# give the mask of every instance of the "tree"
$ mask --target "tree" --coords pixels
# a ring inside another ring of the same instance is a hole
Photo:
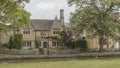
[[[1,25],[0,29],[0,33],[1,33],[5,31],[10,31],[8,30],[9,28],[8,24],[11,24],[12,26],[13,28],[13,26],[16,27],[23,27],[25,25],[29,25],[29,21],[30,13],[23,9],[25,5],[25,3],[29,3],[29,0],[0,0],[0,27]]]
[[[14,48],[14,40],[13,36],[10,36],[8,44],[8,48],[10,49]]]
[[[59,39],[61,46],[65,46],[66,45],[67,37],[66,39],[67,35],[65,31],[61,31],[59,35],[60,35],[60,39]]]
[[[119,16],[115,17],[117,18],[113,17],[117,15],[114,14],[116,14],[120,7],[120,1],[118,0],[68,0],[68,4],[72,5],[76,5],[76,9],[74,13],[71,14],[71,17],[70,22],[72,23],[70,23],[77,35],[81,35],[79,34],[82,33],[85,29],[85,31],[93,36],[98,36],[100,40],[99,39],[100,43],[99,41],[100,45],[100,52],[104,51],[103,50],[104,41],[105,37],[109,37],[114,39],[119,37],[120,29],[119,18],[118,20]]]

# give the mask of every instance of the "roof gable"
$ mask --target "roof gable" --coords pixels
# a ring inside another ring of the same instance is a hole
[[[52,25],[52,28],[61,28],[61,26],[60,22],[57,17],[58,16],[56,16],[54,21]]]

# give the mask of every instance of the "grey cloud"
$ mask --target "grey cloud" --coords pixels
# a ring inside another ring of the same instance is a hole
[[[68,21],[70,13],[71,12],[73,12],[75,8],[76,7],[68,7],[67,2],[67,0],[31,0],[29,4],[27,5],[26,5],[25,9],[29,11],[29,13],[30,11],[32,15],[31,18],[33,19],[37,19],[35,18],[40,19],[55,19],[53,18],[57,15],[59,19],[59,11],[60,9],[64,9],[65,11],[65,20]]]

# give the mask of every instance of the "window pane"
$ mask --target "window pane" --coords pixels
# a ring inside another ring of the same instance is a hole
[[[27,47],[31,47],[31,41],[27,41]]]
[[[26,47],[26,41],[23,41],[23,47]]]

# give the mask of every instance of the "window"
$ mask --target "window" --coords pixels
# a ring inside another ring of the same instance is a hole
[[[32,41],[24,41],[23,43],[23,47],[32,47],[31,42]]]
[[[30,34],[30,30],[28,29],[24,29],[23,34]]]
[[[31,47],[31,41],[27,41],[27,47]]]
[[[20,29],[16,28],[15,29],[15,34],[19,34],[20,33]]]
[[[28,47],[26,45],[26,41],[23,42],[23,47]]]
[[[48,42],[43,42],[43,48],[47,48],[48,44]]]
[[[59,34],[59,30],[58,29],[54,29],[53,32],[53,34]]]
[[[58,42],[57,41],[53,41],[52,44],[52,46],[57,47],[58,46]]]
[[[47,35],[47,33],[45,32],[41,32],[41,35]]]
[[[17,35],[20,31],[18,28],[16,31]]]

